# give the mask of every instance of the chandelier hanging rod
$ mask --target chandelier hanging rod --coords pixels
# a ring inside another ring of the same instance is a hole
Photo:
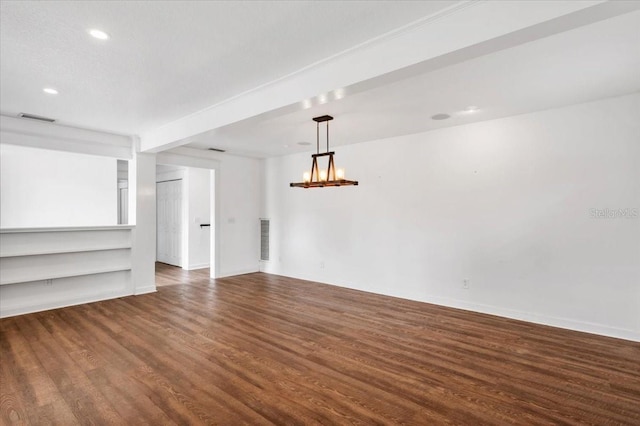
[[[317,154],[319,154],[319,127],[321,122],[327,122],[326,129],[327,129],[326,134],[326,151],[328,154],[329,150],[329,121],[333,120],[333,117],[328,115],[325,115],[316,117],[313,118],[317,125]]]

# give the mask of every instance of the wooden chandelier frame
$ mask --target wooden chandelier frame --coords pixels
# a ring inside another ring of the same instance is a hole
[[[325,115],[324,116],[314,117],[313,119],[317,125],[317,150],[316,154],[312,154],[312,165],[309,182],[302,182],[290,183],[290,187],[310,188],[323,187],[332,187],[341,186],[358,185],[358,181],[342,179],[336,179],[336,172],[334,160],[334,156],[335,152],[329,150],[329,121],[333,120],[333,116]],[[326,152],[322,153],[319,152],[319,127],[321,122],[326,122]],[[326,156],[330,157],[329,158],[326,176],[326,180],[320,180],[320,171],[317,158]]]

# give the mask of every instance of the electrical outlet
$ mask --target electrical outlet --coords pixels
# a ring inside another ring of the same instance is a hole
[[[470,280],[468,279],[463,279],[463,281],[462,288],[465,289],[469,289],[470,287]]]
[[[52,286],[53,282],[53,280],[51,279],[46,279],[44,285],[47,286]]]
[[[320,261],[320,269],[324,269],[325,268],[325,264],[323,260],[321,263]]]

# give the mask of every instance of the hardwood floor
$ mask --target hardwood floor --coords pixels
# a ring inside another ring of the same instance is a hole
[[[199,280],[203,279],[207,280],[209,277],[210,268],[189,271],[184,269],[160,262],[156,262],[155,272],[156,278],[156,286],[157,288],[165,286],[180,284],[189,284],[195,279]]]
[[[209,281],[208,270],[187,272],[159,264],[157,293],[113,300],[0,320],[0,408],[3,424],[120,424],[124,425],[197,424],[287,424],[466,424],[613,424],[640,425],[640,343],[607,338],[260,273]]]

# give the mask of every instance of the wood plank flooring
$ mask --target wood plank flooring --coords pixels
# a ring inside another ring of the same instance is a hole
[[[165,265],[158,265],[158,292],[0,320],[0,408],[2,424],[75,424],[160,425],[219,424],[223,425],[402,424],[424,425],[545,424],[640,425],[640,344],[575,332],[260,273],[209,281],[208,270],[187,272]]]

